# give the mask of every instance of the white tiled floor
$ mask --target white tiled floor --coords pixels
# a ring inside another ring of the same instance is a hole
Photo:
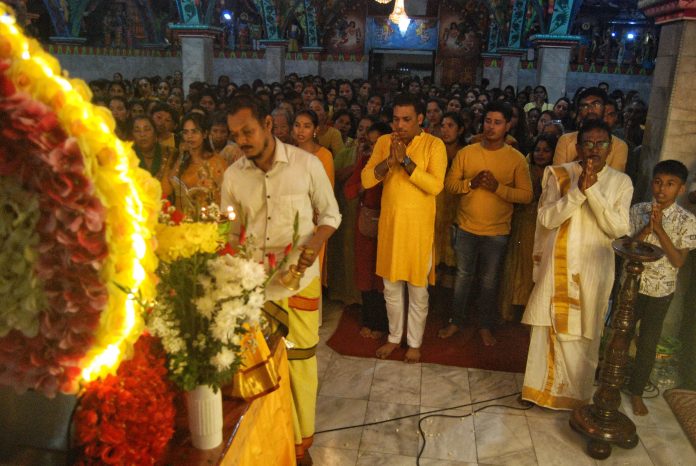
[[[569,427],[567,412],[556,412],[535,407],[524,411],[495,406],[467,417],[430,417],[421,422],[427,442],[419,464],[427,466],[504,465],[537,465],[604,466],[623,465],[696,466],[696,453],[682,431],[662,396],[646,401],[651,413],[645,417],[636,418],[629,412],[626,398],[623,409],[637,424],[640,444],[630,451],[615,447],[609,459],[597,462],[585,454],[583,439]],[[355,425],[467,404],[518,392],[522,381],[521,374],[489,371],[428,364],[409,365],[399,362],[341,356],[324,344],[335,330],[341,315],[341,305],[325,301],[318,353],[319,374],[316,431]],[[316,435],[311,452],[316,466],[415,466],[418,452],[422,445],[417,429],[419,417],[410,417],[393,422]],[[471,413],[470,406],[442,412],[454,416]],[[514,395],[496,402],[508,406],[519,407]],[[475,410],[486,404],[476,404]]]

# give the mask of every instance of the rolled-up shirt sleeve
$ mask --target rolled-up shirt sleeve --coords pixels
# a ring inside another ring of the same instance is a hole
[[[337,229],[341,222],[341,216],[331,183],[319,159],[312,159],[308,164],[308,169],[311,182],[310,191],[310,197],[313,209],[317,214],[317,226],[326,225]]]

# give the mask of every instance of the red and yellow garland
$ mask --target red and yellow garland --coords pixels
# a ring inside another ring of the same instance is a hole
[[[136,301],[121,289],[136,291],[144,301],[154,298],[154,274],[157,264],[152,245],[160,198],[160,185],[145,171],[138,168],[138,161],[132,150],[115,136],[113,119],[107,109],[90,105],[90,92],[84,82],[64,77],[56,60],[43,51],[39,43],[23,35],[5,4],[0,4],[0,175],[21,183],[21,189],[39,200],[40,219],[36,227],[39,237],[36,260],[28,280],[38,280],[46,305],[38,311],[34,325],[12,326],[12,316],[5,320],[11,330],[0,338],[0,383],[13,386],[18,390],[35,389],[51,395],[57,392],[75,393],[81,381],[87,382],[115,371],[121,359],[128,356],[143,327]]]

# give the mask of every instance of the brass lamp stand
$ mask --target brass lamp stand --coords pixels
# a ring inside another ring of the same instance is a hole
[[[659,247],[627,238],[615,240],[612,244],[614,251],[627,261],[625,266],[626,274],[625,279],[621,287],[618,300],[612,320],[610,339],[605,349],[604,358],[600,374],[600,385],[593,397],[593,403],[575,409],[570,419],[570,426],[587,439],[587,454],[596,459],[605,459],[611,455],[611,443],[623,448],[633,448],[639,443],[635,425],[629,418],[617,410],[621,404],[621,395],[620,390],[623,385],[629,347],[635,328],[634,304],[639,290],[639,278],[644,268],[643,263],[657,260],[665,254]]]

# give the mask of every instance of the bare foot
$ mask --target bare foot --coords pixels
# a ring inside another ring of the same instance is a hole
[[[405,355],[404,361],[411,364],[414,363],[420,363],[421,353],[419,348],[413,348],[409,347]]]
[[[385,333],[384,331],[374,330],[372,330],[371,333],[370,338],[377,340],[382,339],[380,338],[384,337]]]
[[[313,460],[308,450],[306,450],[303,457],[297,461],[298,466],[313,466]]]
[[[644,416],[648,414],[648,410],[642,399],[642,397],[637,395],[631,395],[630,400],[632,408],[634,415],[640,416]]]
[[[372,333],[371,329],[367,327],[363,326],[360,330],[360,335],[365,338],[370,338]]]
[[[454,323],[450,323],[445,327],[439,330],[438,333],[438,337],[442,339],[446,339],[452,336],[459,331],[459,327],[455,324]]]
[[[479,330],[479,334],[482,339],[485,346],[494,346],[497,342],[497,341],[489,329],[484,328]]]
[[[395,349],[399,347],[399,344],[395,343],[388,342],[376,350],[376,356],[381,359],[386,359]]]

